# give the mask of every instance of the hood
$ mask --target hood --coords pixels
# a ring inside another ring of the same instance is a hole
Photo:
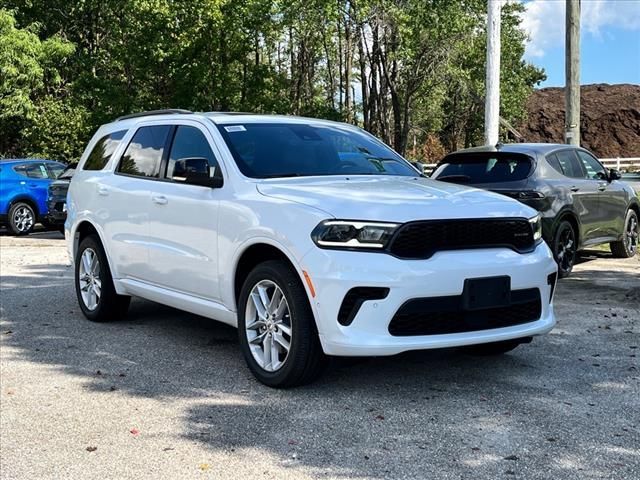
[[[397,222],[401,223],[415,220],[508,217],[530,218],[536,214],[535,210],[513,199],[494,193],[449,183],[439,182],[431,179],[393,176],[366,176],[342,177],[314,177],[268,180],[257,184],[258,191],[264,195],[303,204],[325,211],[331,216],[342,219]]]

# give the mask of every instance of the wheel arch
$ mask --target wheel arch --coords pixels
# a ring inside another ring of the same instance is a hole
[[[7,215],[11,209],[16,203],[21,202],[28,204],[33,210],[36,217],[36,221],[39,221],[40,217],[40,210],[38,207],[36,199],[28,195],[22,194],[16,196],[10,200],[7,206]]]
[[[574,229],[574,232],[576,236],[576,242],[579,247],[581,246],[582,238],[580,228],[580,224],[578,216],[573,211],[569,210],[564,210],[558,214],[555,221],[551,239],[555,238],[556,231],[562,221],[567,221],[571,224]]]
[[[114,266],[105,242],[103,232],[94,224],[89,219],[82,219],[75,227],[72,234],[73,242],[73,260],[75,263],[75,258],[77,254],[79,245],[82,240],[83,239],[90,235],[95,234],[98,238],[102,247],[108,262],[110,271],[114,276]]]
[[[290,266],[296,273],[307,293],[307,298],[311,308],[316,318],[313,302],[311,300],[313,296],[308,284],[305,280],[303,271],[291,253],[281,246],[266,239],[258,239],[240,249],[235,261],[233,271],[233,305],[235,310],[238,311],[238,301],[241,289],[248,275],[253,268],[260,263],[270,260],[281,260]]]

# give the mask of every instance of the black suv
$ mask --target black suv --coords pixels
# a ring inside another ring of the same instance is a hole
[[[499,144],[495,147],[481,147],[463,150],[448,155],[437,165],[432,177],[438,180],[478,187],[513,197],[541,212],[542,216],[543,237],[551,248],[558,264],[560,277],[567,276],[572,270],[578,249],[599,244],[609,243],[613,256],[621,258],[631,257],[638,252],[639,234],[640,201],[633,189],[625,183],[620,181],[621,175],[617,170],[607,170],[588,150],[564,144]]]

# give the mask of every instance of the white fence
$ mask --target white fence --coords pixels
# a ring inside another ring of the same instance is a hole
[[[614,168],[623,172],[640,172],[640,157],[629,157],[627,158],[604,158],[600,159],[601,163],[608,168]],[[435,168],[437,164],[424,164],[424,173],[429,176]]]
[[[614,168],[621,171],[630,172],[640,171],[640,157],[632,157],[628,158],[612,158],[600,159],[601,163],[608,168]]]

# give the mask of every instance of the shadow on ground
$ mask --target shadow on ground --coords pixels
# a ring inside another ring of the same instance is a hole
[[[308,468],[317,476],[414,477],[470,477],[483,472],[488,478],[516,474],[526,477],[630,478],[640,463],[639,373],[638,366],[640,299],[626,295],[640,285],[637,275],[620,272],[579,272],[558,284],[557,305],[560,321],[555,333],[498,358],[473,358],[454,350],[408,353],[394,357],[332,362],[324,377],[311,386],[285,391],[270,390],[254,381],[241,359],[234,328],[142,300],[134,300],[128,318],[102,325],[86,321],[78,310],[72,285],[72,268],[61,264],[26,266],[19,276],[2,275],[2,344],[14,348],[16,358],[48,365],[83,379],[89,389],[107,393],[113,389],[128,395],[163,399],[168,403],[180,398],[189,400],[180,437],[218,451],[232,452],[245,448],[259,449],[276,457],[282,465]]]

